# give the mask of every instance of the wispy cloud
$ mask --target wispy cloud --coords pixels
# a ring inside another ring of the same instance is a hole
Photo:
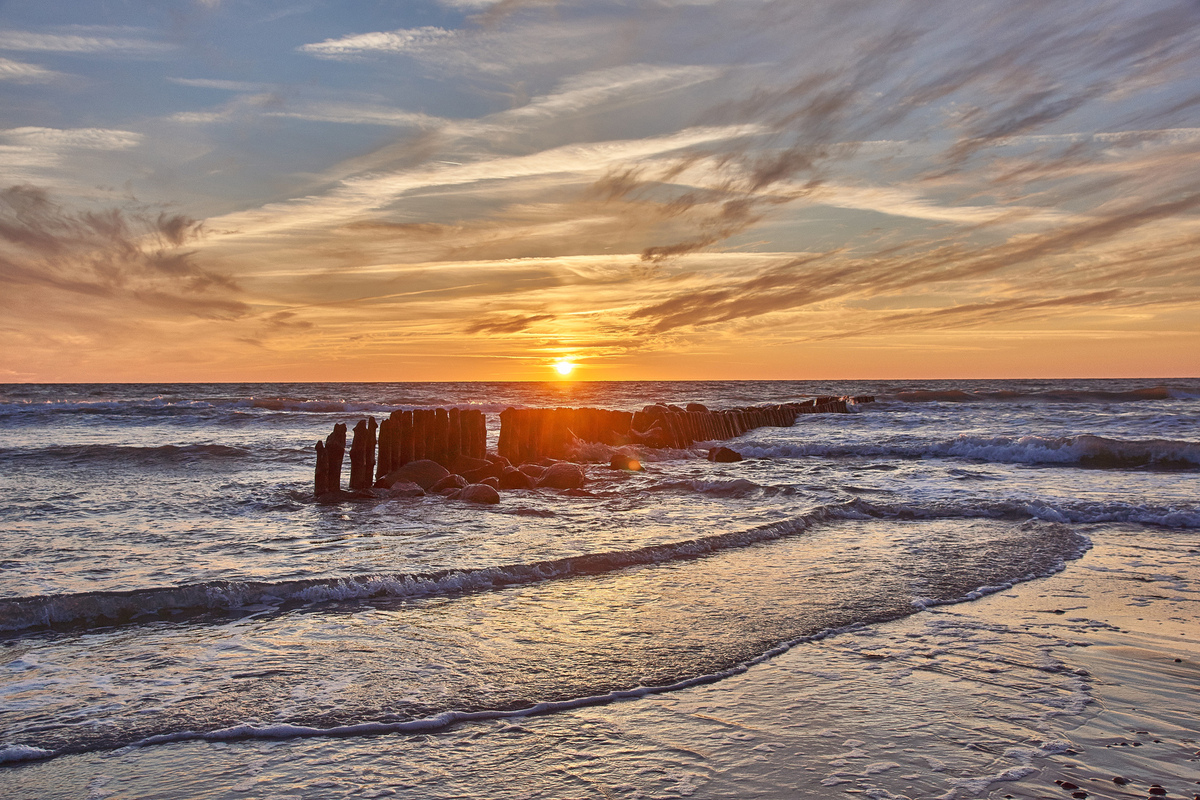
[[[139,207],[78,210],[59,204],[48,192],[28,184],[0,190],[0,284],[5,285],[10,307],[31,289],[84,298],[103,298],[170,312],[210,318],[235,318],[248,312],[245,304],[229,296],[238,288],[232,277],[202,268],[196,263],[193,252],[180,249],[201,235],[201,224],[181,215]]]
[[[255,92],[262,91],[264,87],[262,84],[242,81],[211,79],[192,79],[172,77],[166,79],[175,84],[192,87],[222,90],[237,92]]]
[[[667,137],[570,145],[526,156],[482,160],[471,163],[428,167],[385,175],[363,175],[347,179],[327,195],[265,206],[259,210],[242,212],[211,220],[214,230],[230,231],[229,235],[257,235],[302,227],[323,227],[347,222],[365,213],[381,208],[402,194],[423,189],[458,186],[488,181],[513,180],[556,174],[571,174],[598,177],[617,163],[628,163],[748,134],[747,127],[730,127],[689,129]]]
[[[61,77],[61,73],[46,69],[37,65],[12,60],[5,58],[0,58],[0,81],[11,81],[17,83],[33,83],[49,81]]]
[[[18,182],[25,180],[45,179],[46,171],[65,167],[73,155],[131,150],[143,142],[142,134],[130,131],[98,128],[61,129],[38,127],[22,127],[0,131],[0,181]]]
[[[300,119],[314,121],[360,125],[376,125],[394,127],[436,127],[445,124],[444,120],[421,113],[377,105],[325,102],[308,102],[296,104],[290,104],[287,110],[276,110],[264,112],[264,116],[270,117]]]
[[[486,333],[491,334],[511,334],[523,332],[540,322],[553,321],[557,317],[552,314],[530,314],[528,315],[494,316],[481,319],[469,324],[464,328],[464,332],[468,334]]]
[[[0,49],[33,52],[50,52],[76,54],[119,55],[137,57],[159,57],[175,51],[175,45],[143,38],[68,34],[56,34],[9,30],[0,32]]]
[[[417,28],[359,34],[307,44],[300,47],[300,51],[317,57],[334,59],[352,57],[370,53],[394,53],[418,50],[444,42],[456,35],[453,31],[431,26]]]

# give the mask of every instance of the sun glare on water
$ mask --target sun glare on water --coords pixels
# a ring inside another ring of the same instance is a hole
[[[553,365],[555,370],[562,376],[569,376],[575,367],[574,363],[565,359],[563,359],[558,361]]]

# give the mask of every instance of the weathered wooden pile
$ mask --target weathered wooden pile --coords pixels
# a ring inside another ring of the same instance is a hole
[[[354,428],[350,452],[350,472],[349,489],[353,491],[366,490],[387,473],[412,461],[429,459],[451,470],[461,455],[481,459],[486,451],[486,420],[481,410],[436,408],[393,412],[378,425],[374,417],[358,421]],[[340,490],[342,467],[346,451],[347,425],[339,423],[325,440],[316,444],[316,464],[313,493],[318,496]]]
[[[482,411],[473,409],[437,408],[394,412],[381,423],[379,436],[377,478],[412,461],[426,459],[434,461],[449,469],[453,468],[459,457],[482,458],[486,452],[486,420]]]
[[[561,459],[570,456],[576,440],[616,446],[635,444],[658,448],[689,448],[694,442],[732,439],[752,429],[767,426],[790,427],[801,413],[848,413],[850,403],[869,402],[874,398],[818,397],[804,402],[712,411],[702,405],[693,403],[684,408],[672,405],[651,405],[638,412],[624,412],[590,408],[520,409],[509,408],[500,414],[501,426],[497,452],[513,463],[523,463],[547,457]]]
[[[508,409],[501,413],[497,453],[511,464],[525,464],[546,458],[569,459],[579,442],[594,442],[616,447],[633,444],[654,448],[690,448],[694,442],[726,440],[763,426],[790,427],[799,415],[815,413],[847,413],[851,404],[874,402],[873,396],[839,397],[825,396],[802,402],[711,411],[701,404],[688,404],[686,408],[662,404],[650,405],[635,413],[592,408]],[[483,412],[470,408],[396,410],[378,425],[374,417],[356,422],[350,449],[350,491],[368,490],[380,479],[411,461],[431,460],[454,472],[461,460],[486,458],[486,420]],[[325,440],[316,444],[315,496],[339,492],[347,437],[347,425],[339,423]]]

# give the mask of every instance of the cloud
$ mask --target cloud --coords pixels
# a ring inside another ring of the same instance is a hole
[[[253,211],[240,212],[213,219],[210,224],[215,231],[227,231],[226,237],[258,236],[291,229],[321,227],[344,224],[385,206],[400,196],[415,191],[489,182],[571,174],[598,177],[617,163],[629,163],[746,134],[747,128],[732,126],[723,128],[698,128],[684,130],[670,136],[621,141],[608,141],[568,145],[525,156],[487,159],[469,163],[426,167],[382,175],[368,174],[347,178],[325,195],[302,198],[285,203],[271,204]]]
[[[377,53],[392,53],[416,51],[439,44],[455,36],[453,31],[431,26],[417,28],[359,34],[307,44],[300,47],[299,51],[322,58],[339,59]]]
[[[174,45],[142,38],[68,34],[53,34],[9,30],[0,32],[0,49],[34,52],[52,52],[82,55],[86,54],[117,55],[146,58],[163,56],[176,50]]]
[[[262,84],[240,81],[212,79],[191,79],[172,77],[167,77],[168,81],[180,85],[199,88],[205,88],[238,92],[256,92],[264,89]]]
[[[288,110],[264,112],[266,117],[301,119],[305,120],[360,125],[374,125],[409,128],[431,128],[443,125],[446,121],[422,113],[412,112],[386,106],[348,103],[318,102],[311,102],[292,106]]]
[[[16,83],[32,83],[49,81],[61,77],[61,73],[49,70],[39,66],[0,57],[0,81],[10,81]]]
[[[510,334],[522,332],[540,322],[550,321],[557,318],[552,314],[532,314],[530,315],[516,315],[505,317],[491,317],[478,320],[464,328],[464,333],[471,334],[487,333],[492,334]]]
[[[38,127],[23,127],[0,130],[0,180],[15,182],[46,179],[49,174],[65,172],[74,156],[131,150],[143,143],[143,136],[136,132],[114,129],[92,128],[61,129]]]
[[[26,184],[0,190],[0,282],[11,302],[31,291],[43,297],[47,291],[58,297],[101,299],[126,306],[127,314],[138,306],[207,318],[233,319],[248,313],[248,306],[234,297],[239,287],[230,276],[205,269],[196,262],[194,253],[179,248],[201,236],[201,224],[184,216],[142,207],[119,208],[73,209],[61,205],[46,191]]]

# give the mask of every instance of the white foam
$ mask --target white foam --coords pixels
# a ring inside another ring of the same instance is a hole
[[[54,751],[23,745],[0,746],[0,763],[12,763],[26,761],[46,759],[54,755]]]

